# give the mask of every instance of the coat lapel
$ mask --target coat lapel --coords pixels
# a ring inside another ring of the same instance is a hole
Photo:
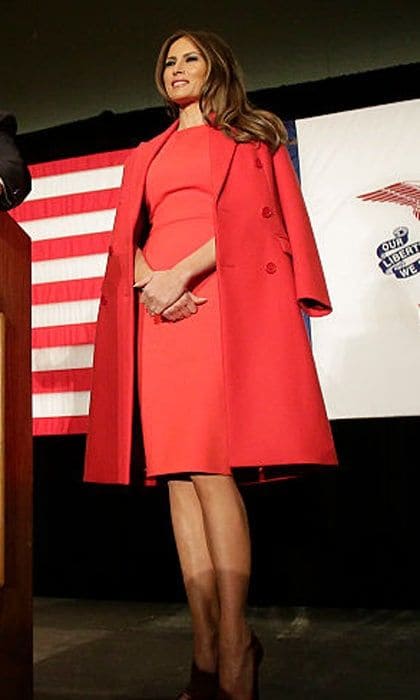
[[[210,130],[210,159],[212,178],[212,182],[215,199],[217,201],[222,191],[237,144],[234,140],[227,137],[222,131],[212,128]]]

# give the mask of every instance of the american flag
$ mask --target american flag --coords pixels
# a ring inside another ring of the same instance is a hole
[[[33,435],[83,433],[87,431],[95,330],[101,288],[122,176],[123,164],[131,150],[120,150],[34,165],[30,168],[33,180],[32,192],[23,204],[11,214],[32,240],[32,327]]]

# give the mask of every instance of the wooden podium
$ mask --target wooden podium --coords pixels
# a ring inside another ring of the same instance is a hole
[[[0,698],[7,700],[29,700],[32,696],[32,460],[31,395],[30,276],[30,239],[8,214],[0,212]]]

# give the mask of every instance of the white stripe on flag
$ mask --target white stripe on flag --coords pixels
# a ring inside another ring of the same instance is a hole
[[[105,271],[107,256],[107,252],[98,254],[60,258],[36,262],[32,263],[32,284],[89,278],[103,277]]]
[[[60,346],[35,349],[32,350],[32,371],[47,371],[69,369],[89,368],[93,366],[93,360],[94,344],[84,344],[86,345],[66,346]]]
[[[19,224],[30,237],[34,241],[81,235],[108,231],[112,231],[115,215],[115,208],[105,210],[62,216],[37,219],[19,222]]]
[[[34,178],[32,182],[32,191],[25,201],[30,201],[79,193],[96,191],[117,188],[121,185],[123,166],[120,165],[106,167],[79,171],[57,175]]]
[[[66,325],[96,322],[99,308],[99,299],[88,300],[36,305],[32,306],[32,328],[37,328]]]
[[[90,395],[90,391],[83,391],[79,392],[64,392],[33,394],[32,401],[33,418],[42,418],[64,416],[71,416],[88,415]]]

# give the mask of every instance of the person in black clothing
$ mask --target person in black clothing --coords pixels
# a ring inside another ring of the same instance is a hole
[[[12,114],[0,111],[0,210],[5,211],[15,207],[22,202],[31,190],[31,177],[28,169],[22,159],[15,142],[15,137],[17,129],[17,123],[15,118]]]

